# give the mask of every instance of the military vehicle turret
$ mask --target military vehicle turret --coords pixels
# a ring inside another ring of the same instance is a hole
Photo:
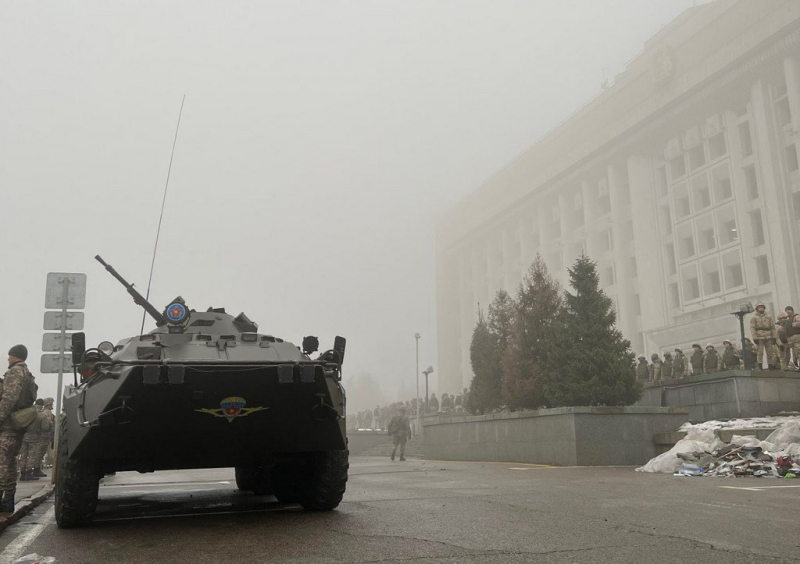
[[[68,528],[90,524],[96,511],[100,477],[118,471],[152,472],[162,470],[234,467],[238,488],[259,495],[273,494],[280,502],[298,503],[308,510],[332,510],[341,502],[347,479],[348,455],[345,425],[345,394],[340,381],[346,340],[336,336],[333,348],[311,359],[318,348],[317,337],[304,337],[302,347],[258,331],[258,326],[243,313],[233,317],[222,309],[192,310],[178,297],[161,314],[100,257],[96,257],[156,321],[156,328],[148,333],[86,349],[84,334],[73,335],[74,385],[66,387],[56,463],[55,513],[59,527]]]

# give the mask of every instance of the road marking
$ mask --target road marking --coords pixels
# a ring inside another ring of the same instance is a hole
[[[54,522],[54,507],[52,507],[40,518],[39,523],[32,526],[7,545],[0,555],[0,564],[10,564],[14,562],[42,532],[46,527]]]
[[[231,481],[216,481],[212,482],[181,482],[159,483],[137,484],[116,484],[118,485],[111,484],[101,486],[104,488],[132,488],[155,487],[179,487],[203,485],[216,485],[221,484],[226,485],[230,485]]]
[[[770,489],[800,488],[800,485],[787,485],[783,486],[759,486],[747,487],[725,486],[719,486],[720,488],[741,490],[752,491],[762,491]]]

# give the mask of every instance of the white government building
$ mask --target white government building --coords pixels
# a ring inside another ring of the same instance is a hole
[[[497,173],[446,214],[437,225],[436,288],[439,391],[452,393],[471,384],[469,349],[478,303],[485,307],[501,287],[513,294],[536,253],[540,253],[554,276],[564,285],[568,284],[567,269],[584,250],[597,263],[602,287],[615,302],[619,327],[636,353],[649,355],[696,343],[721,345],[723,339],[739,340],[738,320],[731,314],[743,302],[764,301],[773,316],[789,304],[800,307],[800,75],[800,0],[721,0],[688,10],[646,43],[644,51],[603,92]]]

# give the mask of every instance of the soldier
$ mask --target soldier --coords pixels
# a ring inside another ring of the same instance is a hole
[[[675,355],[673,363],[673,378],[677,380],[681,380],[686,377],[687,369],[687,359],[683,354],[682,350],[678,348],[674,349]]]
[[[366,409],[364,413],[364,429],[367,430],[371,430],[372,428],[372,412],[370,409]]]
[[[439,409],[439,402],[435,395],[435,393],[432,393],[430,398],[429,401],[429,407],[428,411],[431,413],[438,413]]]
[[[450,395],[445,392],[442,397],[441,408],[442,412],[448,412],[452,410],[453,405],[453,401]]]
[[[673,376],[674,365],[672,356],[670,352],[664,352],[664,358],[662,368],[662,380],[672,380]]]
[[[468,411],[468,406],[469,392],[468,388],[464,388],[462,393],[463,397],[463,405],[464,411]]]
[[[638,356],[639,363],[636,367],[637,379],[641,382],[647,382],[649,379],[649,367],[645,356]]]
[[[699,375],[704,373],[703,364],[703,359],[704,357],[702,347],[698,344],[692,344],[693,352],[690,361],[691,366],[693,375]]]
[[[764,303],[760,302],[755,305],[756,312],[750,321],[751,334],[757,347],[757,357],[756,362],[758,369],[763,368],[763,356],[766,351],[768,365],[769,369],[776,369],[779,362],[775,342],[777,337],[775,329],[775,325],[771,316],[766,313],[766,307]]]
[[[739,369],[741,361],[741,356],[737,350],[735,349],[730,341],[727,340],[723,341],[724,349],[722,355],[722,364],[723,370],[734,370]]]
[[[706,352],[703,356],[703,370],[706,374],[719,371],[720,365],[720,360],[719,355],[714,346],[709,343],[706,347]]]
[[[373,423],[372,428],[373,430],[377,430],[381,428],[380,421],[380,408],[377,404],[373,411]]]
[[[454,402],[454,407],[456,412],[461,412],[463,409],[463,396],[461,392],[459,392],[456,396]]]
[[[787,316],[786,324],[787,348],[793,358],[794,364],[794,369],[800,369],[800,314],[795,314],[794,310],[792,306],[788,306],[784,309]]]
[[[400,461],[405,461],[404,455],[406,442],[411,438],[411,431],[409,419],[406,415],[406,407],[400,407],[398,415],[393,417],[388,426],[388,433],[392,438],[394,447],[391,456],[391,460],[394,461],[398,445],[400,447]]]
[[[39,476],[34,475],[34,467],[41,467],[41,460],[37,463],[36,458],[40,433],[41,414],[44,408],[44,402],[42,398],[35,400],[34,404],[37,410],[37,420],[26,429],[24,433],[19,462],[20,472],[20,481],[27,481],[38,480]]]
[[[663,364],[659,357],[659,355],[654,352],[651,356],[652,363],[649,368],[650,375],[649,373],[651,383],[659,384],[661,382],[662,374],[662,368]]]
[[[756,365],[757,351],[756,347],[749,338],[745,337],[744,341],[743,354],[743,363],[746,370],[754,370]]]
[[[54,400],[52,397],[44,398],[44,416],[46,423],[43,421],[39,424],[42,430],[40,446],[41,451],[38,460],[44,460],[46,466],[48,463],[48,459],[52,459],[52,450],[54,446],[55,417],[53,412]],[[43,476],[44,473],[40,470],[39,473]],[[33,475],[37,475],[36,470]]]
[[[36,399],[36,387],[35,380],[25,364],[28,354],[26,347],[22,345],[15,345],[9,350],[8,357],[9,367],[3,378],[2,395],[0,395],[0,491],[2,498],[0,502],[0,513],[13,513],[17,478],[17,459],[22,443],[24,432],[16,429],[12,424],[11,417],[14,412],[30,407]]]

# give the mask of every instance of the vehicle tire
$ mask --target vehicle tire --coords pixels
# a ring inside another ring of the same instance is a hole
[[[259,496],[268,495],[272,493],[272,487],[269,472],[260,467],[235,467],[236,484],[239,490],[244,491],[250,491]]]
[[[97,505],[100,475],[96,466],[90,462],[78,460],[70,460],[67,439],[67,418],[63,418],[60,431],[56,465],[55,508],[56,522],[60,528],[73,528],[88,525],[93,520]]]
[[[349,450],[327,451],[314,454],[307,478],[299,492],[300,496],[299,502],[305,510],[316,511],[327,511],[335,509],[341,501],[346,488],[347,476],[349,465]]]

